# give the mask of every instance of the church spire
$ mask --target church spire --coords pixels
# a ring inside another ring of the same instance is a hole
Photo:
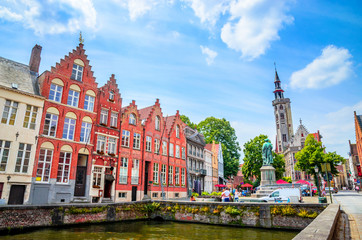
[[[284,90],[282,90],[281,86],[281,82],[278,75],[276,68],[276,65],[275,67],[275,78],[274,82],[275,86],[275,91],[273,92],[275,95],[275,99],[282,99],[284,98],[283,94]],[[274,64],[275,66],[275,63]]]

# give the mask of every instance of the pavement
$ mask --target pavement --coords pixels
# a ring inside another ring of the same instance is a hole
[[[348,214],[349,224],[350,222],[351,235],[352,239],[354,239],[358,240],[362,239],[362,193],[360,192],[359,194],[354,191],[340,191],[336,194],[333,194],[333,199],[339,204],[340,204],[342,210],[343,210]]]

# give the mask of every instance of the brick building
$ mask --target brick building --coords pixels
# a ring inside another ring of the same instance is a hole
[[[59,203],[75,201],[90,201],[89,197],[90,181],[92,162],[92,155],[94,132],[93,124],[96,120],[97,113],[94,107],[96,101],[97,85],[82,43],[79,46],[48,71],[41,74],[38,79],[40,88],[41,95],[45,97],[44,108],[42,116],[34,167],[32,177],[32,184],[30,202],[34,204]]]
[[[115,187],[116,171],[119,162],[120,156],[118,148],[120,140],[120,117],[122,101],[120,92],[116,83],[115,75],[112,75],[105,85],[99,88],[97,92],[97,119],[94,125],[94,133],[95,133],[93,145],[92,158],[92,177],[90,187],[90,194],[92,198],[92,202],[98,202],[101,200],[106,202],[115,200]]]

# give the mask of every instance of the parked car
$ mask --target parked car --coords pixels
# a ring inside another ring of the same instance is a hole
[[[261,198],[262,199],[267,201],[282,202],[289,202],[287,201],[293,202],[294,199],[297,199],[294,201],[296,201],[302,202],[302,197],[301,190],[298,188],[280,188],[282,189],[278,189],[272,192],[269,196]]]

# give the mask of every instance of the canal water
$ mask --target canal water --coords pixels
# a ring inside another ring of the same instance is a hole
[[[158,240],[162,239],[179,240],[189,239],[202,240],[215,240],[219,239],[226,240],[233,239],[244,240],[286,240],[291,239],[299,233],[292,231],[282,231],[251,228],[243,228],[219,226],[200,224],[159,221],[133,221],[129,222],[107,223],[95,225],[85,225],[62,228],[46,228],[42,230],[38,230],[16,235],[0,236],[0,240],[41,240],[45,239],[56,240],[81,240],[85,239],[94,240],[120,240],[118,239],[141,240],[151,239]]]

